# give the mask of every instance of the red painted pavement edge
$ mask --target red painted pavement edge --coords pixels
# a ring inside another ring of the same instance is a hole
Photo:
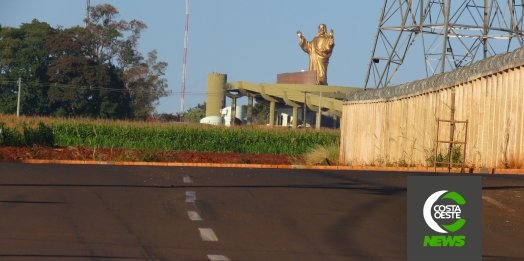
[[[237,164],[215,163],[192,163],[170,162],[125,162],[103,161],[77,160],[49,160],[29,159],[9,160],[0,160],[0,162],[14,162],[32,164],[59,164],[82,165],[114,165],[137,166],[155,166],[178,167],[203,167],[226,168],[239,168],[262,169],[299,169],[322,170],[364,170],[387,171],[433,172],[435,168],[427,167],[387,167],[365,166],[330,166],[308,165],[282,165],[260,164]],[[524,169],[510,169],[476,168],[466,168],[464,173],[489,174],[503,174],[524,175]],[[448,168],[437,168],[437,172],[448,172]],[[450,171],[453,173],[460,173],[461,169],[459,168],[455,168]]]

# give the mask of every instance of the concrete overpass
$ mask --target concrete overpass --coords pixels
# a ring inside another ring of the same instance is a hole
[[[297,119],[299,107],[303,110],[305,105],[310,110],[316,112],[317,116],[315,125],[320,128],[320,114],[331,115],[335,119],[342,117],[342,104],[348,92],[353,92],[362,91],[362,88],[320,85],[306,84],[273,84],[263,83],[257,84],[241,81],[227,83],[227,75],[213,73],[208,75],[208,83],[206,113],[206,117],[220,116],[220,110],[225,104],[225,96],[231,99],[232,112],[236,109],[236,99],[242,97],[248,97],[247,120],[247,125],[251,124],[253,97],[257,102],[268,103],[270,107],[270,114],[269,125],[273,128],[275,121],[275,107],[277,104],[289,106],[293,109],[292,118]],[[293,128],[297,128],[297,121],[295,120],[291,123]]]

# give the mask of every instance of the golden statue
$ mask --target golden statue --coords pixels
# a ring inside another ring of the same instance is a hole
[[[316,85],[328,85],[327,80],[327,69],[329,61],[332,51],[334,47],[334,33],[332,29],[328,35],[327,33],[325,24],[320,24],[318,28],[318,33],[310,43],[303,37],[301,31],[296,31],[300,39],[299,44],[303,51],[309,54],[309,70],[311,71],[315,70],[317,72],[317,76]]]

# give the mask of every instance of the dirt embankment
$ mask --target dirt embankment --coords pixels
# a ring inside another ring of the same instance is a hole
[[[87,148],[81,147],[34,147],[30,148],[10,147],[0,147],[0,159],[16,160],[23,159],[67,160],[86,160],[109,161],[124,161],[147,162],[177,162],[200,163],[263,164],[295,164],[303,159],[299,156],[262,154],[219,153],[205,152],[173,151],[149,150],[125,149]]]

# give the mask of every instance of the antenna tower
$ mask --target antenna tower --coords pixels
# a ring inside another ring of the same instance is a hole
[[[184,112],[184,103],[185,93],[186,73],[187,49],[188,41],[188,30],[189,14],[190,0],[186,0],[186,11],[185,32],[184,42],[183,63],[182,82],[181,101],[180,122],[183,122]]]
[[[404,62],[409,51],[423,54],[424,60],[424,67],[420,61],[420,68],[425,68],[426,77],[452,70],[469,65],[476,61],[496,54],[508,52],[523,45],[524,41],[523,21],[524,13],[524,0],[519,1],[511,0],[470,0],[458,1],[444,0],[384,0],[373,48],[365,80],[364,88],[379,88],[391,86],[394,77]]]
[[[84,21],[85,23],[85,27],[87,27],[90,16],[89,13],[90,4],[90,0],[86,0],[86,12]]]

